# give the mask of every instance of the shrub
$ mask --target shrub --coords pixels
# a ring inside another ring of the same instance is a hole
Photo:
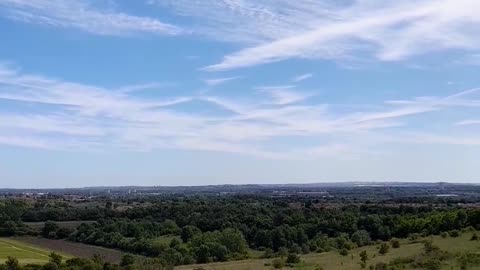
[[[460,232],[457,230],[453,230],[449,232],[449,234],[450,236],[455,238],[460,236]]]
[[[470,239],[471,241],[475,241],[478,240],[478,235],[475,233],[473,233]]]
[[[344,248],[339,251],[340,255],[345,256],[349,255],[348,254],[348,250],[345,248]]]
[[[288,254],[286,261],[289,264],[295,264],[300,262],[300,258],[297,254],[293,253],[289,253],[291,254]]]
[[[379,250],[379,254],[384,255],[389,252],[389,250],[390,246],[386,243],[382,243]]]
[[[423,265],[423,269],[428,270],[440,270],[441,268],[441,263],[438,259],[434,258],[427,260]]]
[[[400,241],[397,239],[393,239],[392,238],[391,243],[392,248],[399,248],[400,246]]]
[[[447,238],[448,237],[448,233],[447,232],[443,232],[442,234],[441,232],[441,237],[443,238]]]
[[[278,259],[274,259],[272,262],[272,266],[276,269],[280,269],[284,267],[285,265],[284,261],[282,259],[276,258]]]

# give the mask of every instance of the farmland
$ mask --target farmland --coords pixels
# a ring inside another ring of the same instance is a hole
[[[95,255],[100,255],[105,261],[113,263],[119,263],[123,253],[117,250],[100,247],[78,243],[70,242],[63,240],[57,240],[41,238],[33,237],[19,237],[15,238],[15,242],[38,247],[57,252],[65,252],[75,257],[86,258],[91,258]]]
[[[16,257],[22,264],[35,263],[44,263],[48,261],[48,256],[51,251],[38,247],[29,244],[21,241],[15,240],[8,238],[0,238],[0,262],[4,262],[8,256]],[[61,254],[67,257],[69,257],[65,254]]]

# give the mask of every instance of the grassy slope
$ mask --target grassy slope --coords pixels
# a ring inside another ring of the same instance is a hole
[[[366,249],[370,258],[368,265],[380,262],[387,262],[395,258],[408,257],[422,252],[423,244],[406,240],[402,240],[400,248],[396,249],[391,248],[389,253],[383,256],[378,254],[378,245],[360,248],[352,250],[348,256],[342,256],[335,252],[329,252],[318,254],[311,254],[302,256],[302,263],[296,266],[295,269],[314,270],[317,264],[321,266],[326,270],[340,269],[351,270],[361,270],[359,263],[360,261],[359,253]],[[215,263],[204,265],[194,265],[177,267],[176,269],[183,270],[191,270],[200,266],[207,270],[253,270],[272,269],[272,266],[265,266],[265,263],[271,263],[272,259],[252,259],[248,260],[222,263]],[[461,237],[455,238],[448,238],[444,239],[438,236],[433,237],[434,244],[438,246],[442,249],[453,253],[465,251],[473,251],[480,252],[480,241],[469,241],[472,233],[464,233]],[[454,262],[449,262],[450,266],[445,266],[444,270],[455,269],[459,269]],[[476,268],[468,268],[472,270],[480,270],[480,266]]]
[[[22,264],[33,263],[44,263],[48,261],[49,250],[44,249],[31,245],[10,239],[6,238],[0,238],[0,262],[4,262],[8,256],[16,257]],[[65,257],[69,257],[64,254],[61,254]]]

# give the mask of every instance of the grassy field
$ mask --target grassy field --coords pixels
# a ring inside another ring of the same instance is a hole
[[[370,258],[367,265],[375,264],[379,262],[388,262],[396,258],[402,258],[412,256],[420,253],[423,249],[423,243],[419,243],[423,239],[415,241],[402,240],[400,248],[396,249],[390,249],[390,252],[385,255],[379,255],[378,252],[379,245],[359,248],[350,251],[347,256],[342,256],[335,252],[329,252],[317,254],[311,254],[302,256],[302,262],[294,267],[294,269],[314,270],[316,266],[320,266],[327,270],[333,270],[337,269],[348,270],[361,270],[359,253],[366,249]],[[179,270],[191,270],[201,267],[206,270],[251,270],[274,269],[270,265],[273,259],[251,259],[249,260],[201,265],[193,265],[176,267]],[[463,251],[480,252],[480,241],[469,241],[472,234],[467,232],[456,238],[442,238],[438,236],[432,237],[433,242],[443,250],[454,253]],[[448,266],[444,266],[443,270],[459,269],[458,265],[454,261],[450,261]],[[471,267],[470,270],[480,270],[480,266],[475,268]]]
[[[48,261],[48,256],[51,251],[47,249],[43,249],[26,243],[7,238],[0,238],[0,262],[2,263],[6,260],[8,256],[16,257],[22,264],[35,263],[44,263]],[[63,254],[63,256],[68,257],[67,255]]]

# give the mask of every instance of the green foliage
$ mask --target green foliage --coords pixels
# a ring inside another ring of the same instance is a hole
[[[442,264],[438,258],[431,258],[429,259],[423,263],[423,269],[428,270],[440,270],[442,265]]]
[[[182,228],[181,234],[181,238],[184,243],[186,243],[192,239],[193,237],[202,232],[196,227],[191,225],[187,225]]]
[[[8,270],[21,270],[20,265],[17,259],[9,256],[8,258],[7,256],[7,261],[5,263],[5,269]]]
[[[363,250],[360,254],[361,261],[364,263],[366,263],[368,260],[368,254],[366,250]]]
[[[400,241],[397,239],[393,239],[390,241],[392,248],[393,248],[395,249],[400,247]]]
[[[460,232],[457,230],[451,230],[450,232],[449,230],[449,235],[450,237],[454,237],[455,238],[460,236]]]
[[[424,249],[425,253],[427,253],[428,254],[439,250],[439,248],[433,244],[433,242],[430,238],[429,240],[425,240],[424,243]]]
[[[379,250],[379,254],[384,255],[388,253],[390,248],[390,246],[386,243],[382,243],[380,246]]]
[[[370,236],[368,232],[364,230],[361,230],[354,232],[351,237],[351,241],[353,242],[359,247],[365,246],[370,244],[371,240]]]
[[[49,257],[49,261],[54,264],[58,266],[60,266],[62,263],[63,257],[60,255],[54,252],[53,252],[51,253],[50,253]]]
[[[343,256],[347,256],[348,254],[348,250],[345,248],[344,248],[340,250],[339,253],[339,254]]]
[[[285,262],[281,259],[279,258],[272,260],[272,265],[274,268],[275,269],[280,269],[284,267],[285,266]]]
[[[120,266],[124,267],[132,265],[135,263],[135,257],[133,255],[127,254],[123,256],[122,256],[120,264]]]
[[[301,261],[299,256],[297,254],[293,253],[289,253],[286,260],[286,263],[291,264],[296,264],[300,262]]]
[[[42,233],[42,236],[46,238],[57,238],[57,237],[56,233],[59,228],[58,224],[52,221],[47,221],[45,223],[41,233]]]

